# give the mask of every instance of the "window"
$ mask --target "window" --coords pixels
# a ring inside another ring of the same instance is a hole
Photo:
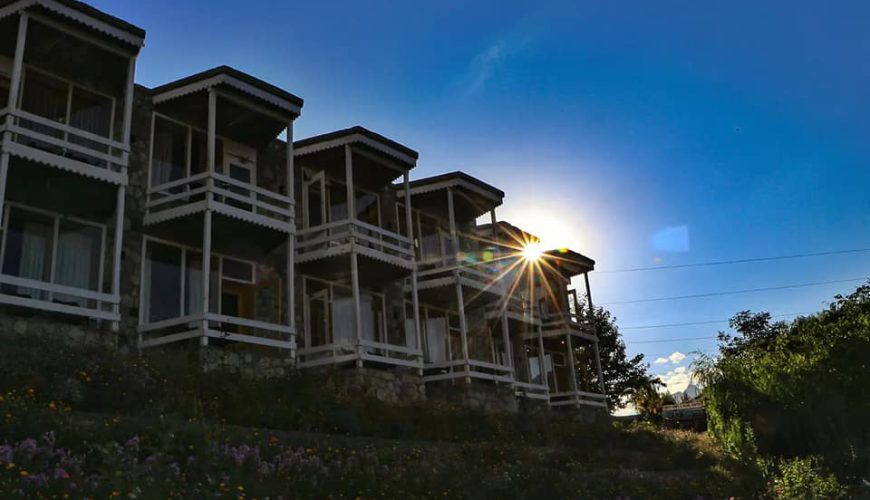
[[[102,244],[104,228],[96,224],[61,217],[57,214],[33,210],[10,205],[8,209],[8,230],[5,234],[2,270],[6,275],[86,290],[100,291],[100,261],[103,251]],[[69,305],[90,307],[88,299],[21,287],[3,287],[6,293]]]
[[[380,226],[380,214],[379,199],[376,194],[356,189],[356,196],[355,204],[356,214],[356,218],[361,221],[376,226]]]
[[[154,114],[154,130],[152,139],[151,186],[157,186],[195,174],[208,171],[208,158],[207,135],[203,132],[161,115]],[[218,168],[222,164],[224,146],[222,138],[216,138],[215,151],[215,164]],[[181,192],[182,186],[171,190],[173,192]]]
[[[9,93],[10,83],[10,79],[7,75],[0,73],[0,108],[5,108],[8,104]]]
[[[223,279],[233,281],[248,283],[254,283],[255,279],[254,274],[254,267],[253,263],[229,258],[223,258],[222,269]]]
[[[28,67],[25,72],[21,107],[24,111],[104,137],[111,137],[115,102],[114,98],[84,88],[64,80]],[[35,130],[60,137],[62,132],[44,127],[35,126]],[[92,141],[79,139],[75,142],[85,141],[89,147]]]

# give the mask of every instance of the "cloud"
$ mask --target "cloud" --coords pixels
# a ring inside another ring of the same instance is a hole
[[[669,362],[674,364],[678,364],[683,361],[686,357],[686,355],[678,351],[676,351],[666,357],[660,357],[655,360],[653,364],[665,364]]]
[[[678,351],[671,353],[671,355],[667,358],[674,364],[678,364],[683,361],[686,357],[686,355]]]
[[[679,367],[664,374],[658,375],[662,382],[666,384],[666,390],[671,393],[687,390],[686,389],[692,381],[692,373],[687,371],[685,367]]]
[[[464,79],[467,95],[473,95],[483,90],[487,83],[508,58],[524,49],[531,42],[531,37],[525,36],[512,36],[496,41],[474,56],[470,64],[469,70]]]

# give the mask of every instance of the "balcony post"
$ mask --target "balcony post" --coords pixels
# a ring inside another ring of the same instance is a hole
[[[127,151],[122,152],[122,159],[123,169],[126,171],[129,159],[130,139],[132,124],[132,111],[134,99],[134,85],[136,61],[136,56],[130,58],[129,62],[124,104],[123,123],[121,142],[127,146]]]
[[[112,294],[119,297],[119,302],[113,305],[113,309],[116,314],[120,315],[120,289],[121,267],[122,248],[125,213],[125,197],[126,189],[124,185],[119,185],[117,190],[114,233],[112,279],[111,290]],[[112,331],[118,332],[120,328],[120,320],[112,323]],[[144,260],[144,253],[142,257]]]
[[[549,383],[546,371],[545,354],[543,340],[543,325],[537,326],[539,354],[538,356],[542,385],[547,386],[549,391]],[[529,297],[530,305],[530,316],[533,326],[535,321],[536,315],[535,289],[534,274],[531,270],[527,268],[528,276]]]
[[[417,343],[417,347],[422,353],[423,349],[422,333],[420,323],[418,290],[417,277],[417,265],[415,261],[412,269],[411,284],[415,334]],[[406,171],[403,176],[403,181],[406,221],[408,238],[411,240],[411,248],[412,258],[415,258],[416,254],[413,226],[413,217],[411,203],[409,173]]]
[[[575,353],[573,349],[572,337],[571,333],[567,333],[566,337],[568,356],[568,364],[569,370],[571,374],[571,389],[576,393],[578,390],[577,379],[577,375],[575,363]]]
[[[455,216],[454,197],[452,188],[447,187],[447,194],[448,212],[449,220],[449,226],[451,235],[451,239],[453,243],[454,257],[455,264],[459,266],[459,242],[457,236],[457,232]]]
[[[362,355],[363,350],[361,345],[362,335],[361,312],[360,293],[358,269],[358,257],[356,251],[352,251],[350,255],[351,261],[351,278],[352,294],[354,302],[354,327],[356,335],[357,345],[356,344],[358,358],[356,363],[358,368],[361,368],[363,364]]]
[[[207,333],[209,325],[208,317],[210,306],[210,279],[211,257],[212,235],[212,212],[210,208],[206,208],[204,213],[203,234],[202,259],[202,312],[203,316],[202,327],[202,333],[200,345],[204,347],[209,345]]]
[[[287,323],[291,331],[291,359],[295,360],[296,352],[295,299],[295,207],[294,197],[295,193],[294,180],[293,121],[288,123],[286,130],[287,145],[286,150],[286,178],[285,182],[286,190],[286,194],[291,201],[291,212],[294,216],[289,222],[294,225],[294,233],[289,234],[287,240],[286,272],[287,316]]]
[[[512,346],[510,342],[509,328],[509,324],[506,311],[505,309],[501,314],[502,332],[504,347],[504,353],[506,357],[507,366],[513,368],[514,366],[512,355]]]
[[[352,150],[350,145],[348,144],[344,145],[345,152],[345,163],[347,195],[347,208],[348,212],[347,217],[348,221],[352,222],[356,220],[355,199],[353,172]],[[354,243],[353,238],[352,239],[352,243]]]
[[[207,207],[208,211],[213,200],[214,180],[214,175],[216,171],[216,116],[217,94],[213,86],[208,88],[208,111],[207,134],[207,160],[208,176],[206,181],[207,187],[206,193]]]
[[[29,16],[26,12],[20,12],[19,17],[18,30],[13,63],[8,100],[8,113],[5,118],[6,126],[10,128],[13,124],[13,118],[12,113],[18,110],[18,98],[23,65],[24,54]],[[0,155],[0,221],[5,221],[3,214],[5,206],[5,199],[6,187],[10,157],[9,153],[4,149]],[[0,139],[0,143],[4,143],[12,139],[12,134],[6,131]]]
[[[466,372],[470,371],[470,359],[468,350],[467,329],[467,324],[465,314],[464,300],[459,271],[455,269],[453,273],[454,277],[456,294],[462,346],[462,352],[464,359]],[[471,381],[470,375],[466,375],[466,383],[470,385]]]
[[[597,332],[595,332],[596,341],[594,343],[594,350],[596,365],[596,369],[598,373],[599,387],[602,394],[605,394],[605,386],[604,382],[600,356],[600,352]],[[594,318],[594,308],[592,300],[590,283],[588,273],[583,273],[587,296],[587,300],[590,316],[590,318]]]

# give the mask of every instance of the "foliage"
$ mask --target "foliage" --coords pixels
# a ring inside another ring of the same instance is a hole
[[[633,392],[630,397],[630,400],[644,420],[657,424],[661,424],[663,415],[663,406],[675,403],[674,397],[668,393],[664,393],[659,390],[660,383],[653,379],[643,386]]]
[[[649,365],[644,363],[644,354],[638,354],[631,358],[628,357],[625,344],[613,318],[609,311],[598,305],[591,313],[587,307],[581,307],[582,319],[597,333],[605,390],[608,401],[608,407],[613,410],[625,407],[635,393],[651,386],[658,387],[664,385],[657,379],[648,374]],[[590,358],[586,364],[595,362]]]
[[[778,471],[769,484],[768,494],[775,498],[785,500],[798,500],[811,499],[832,500],[845,497],[847,492],[839,483],[835,476],[825,471],[817,457],[807,457],[781,461],[777,466]]]
[[[720,335],[721,345],[719,358],[702,357],[693,367],[705,389],[709,430],[728,452],[747,460],[809,457],[818,455],[818,465],[825,464],[842,480],[856,482],[861,478],[870,478],[870,399],[866,396],[870,383],[870,282],[847,296],[838,296],[828,309],[812,316],[797,318],[793,323],[770,323],[770,315],[744,312],[735,316],[731,323],[740,336]],[[807,467],[805,462],[782,462],[788,464],[783,471],[793,475],[797,467]]]

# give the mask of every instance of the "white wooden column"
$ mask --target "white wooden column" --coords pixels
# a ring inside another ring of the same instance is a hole
[[[130,142],[132,123],[132,111],[134,99],[134,85],[135,77],[136,57],[131,57],[128,64],[128,69],[127,80],[124,99],[124,105],[121,142],[126,146],[127,150],[122,153],[122,162],[126,171],[129,159],[129,151],[131,146]]]
[[[352,154],[352,150],[350,145],[346,143],[345,148],[345,167],[346,179],[348,220],[351,224],[349,228],[350,234],[351,252],[350,256],[351,260],[351,285],[354,304],[354,330],[356,335],[357,345],[357,367],[362,367],[362,356],[363,350],[360,344],[362,337],[361,310],[359,280],[358,257],[355,248],[355,228],[352,223],[356,218],[355,203],[353,169]]]
[[[578,389],[577,380],[577,375],[575,363],[575,353],[573,349],[572,335],[567,332],[566,337],[568,360],[568,367],[570,371],[571,375],[571,390],[577,393]]]
[[[541,376],[542,385],[547,386],[549,391],[549,383],[546,371],[545,354],[543,340],[542,326],[537,326],[536,329],[538,334],[537,338],[538,342],[539,353],[538,357]],[[530,274],[528,279],[529,285],[530,317],[533,325],[537,316],[535,313],[537,310],[535,298],[535,274],[530,270],[526,271]]]
[[[447,188],[447,195],[448,211],[450,234],[451,232],[451,240],[453,241],[454,259],[457,266],[460,264],[459,259],[459,243],[455,217],[454,197],[452,188]]]
[[[419,305],[417,274],[417,262],[414,262],[412,270],[411,284],[415,334],[417,343],[417,348],[423,353],[423,343],[421,326],[420,322]],[[403,176],[403,183],[405,203],[405,212],[408,238],[410,239],[413,258],[416,260],[416,255],[415,241],[413,227],[413,216],[411,204],[409,173],[406,171]]]
[[[114,234],[113,253],[112,276],[111,292],[113,296],[118,297],[119,302],[113,306],[113,311],[120,316],[120,293],[121,263],[125,214],[125,197],[126,189],[124,185],[120,185],[117,189]],[[112,330],[116,332],[120,330],[120,320],[112,323]],[[144,260],[144,253],[142,257]]]
[[[20,12],[19,17],[19,22],[11,76],[7,108],[9,112],[5,118],[5,124],[7,128],[13,126],[13,118],[12,113],[18,110],[18,99],[20,88],[29,16],[26,12]],[[5,146],[0,156],[0,224],[7,219],[3,215],[10,157]],[[12,132],[5,132],[0,140],[4,144],[12,139]]]
[[[290,200],[290,210],[293,215],[290,220],[292,230],[287,239],[286,272],[286,299],[287,323],[291,331],[290,337],[291,349],[290,357],[295,360],[296,352],[295,292],[295,192],[294,177],[295,173],[293,137],[293,122],[289,122],[286,129],[287,144],[286,149],[286,178],[285,182],[286,194]]]
[[[458,316],[459,320],[462,346],[462,351],[465,363],[465,367],[466,371],[470,370],[468,346],[468,336],[463,293],[461,285],[459,272],[454,269],[453,276],[454,274],[456,296],[457,300]],[[466,380],[467,384],[471,382],[470,376],[466,376]],[[448,321],[448,338],[449,336],[449,319]]]
[[[206,347],[208,343],[207,331],[209,327],[209,322],[206,318],[210,311],[210,278],[212,246],[212,216],[211,203],[213,198],[214,178],[212,177],[216,170],[216,113],[217,95],[214,87],[209,87],[208,92],[207,159],[208,174],[206,198],[207,202],[203,222],[202,269],[202,311],[203,317],[201,345]]]
[[[605,386],[603,378],[603,373],[601,364],[600,353],[598,338],[598,333],[594,332],[596,339],[594,343],[594,351],[597,373],[598,371],[599,386],[601,393],[605,395]],[[595,314],[592,300],[590,283],[588,273],[584,273],[584,279],[587,296],[587,302],[591,319],[593,319]]]

